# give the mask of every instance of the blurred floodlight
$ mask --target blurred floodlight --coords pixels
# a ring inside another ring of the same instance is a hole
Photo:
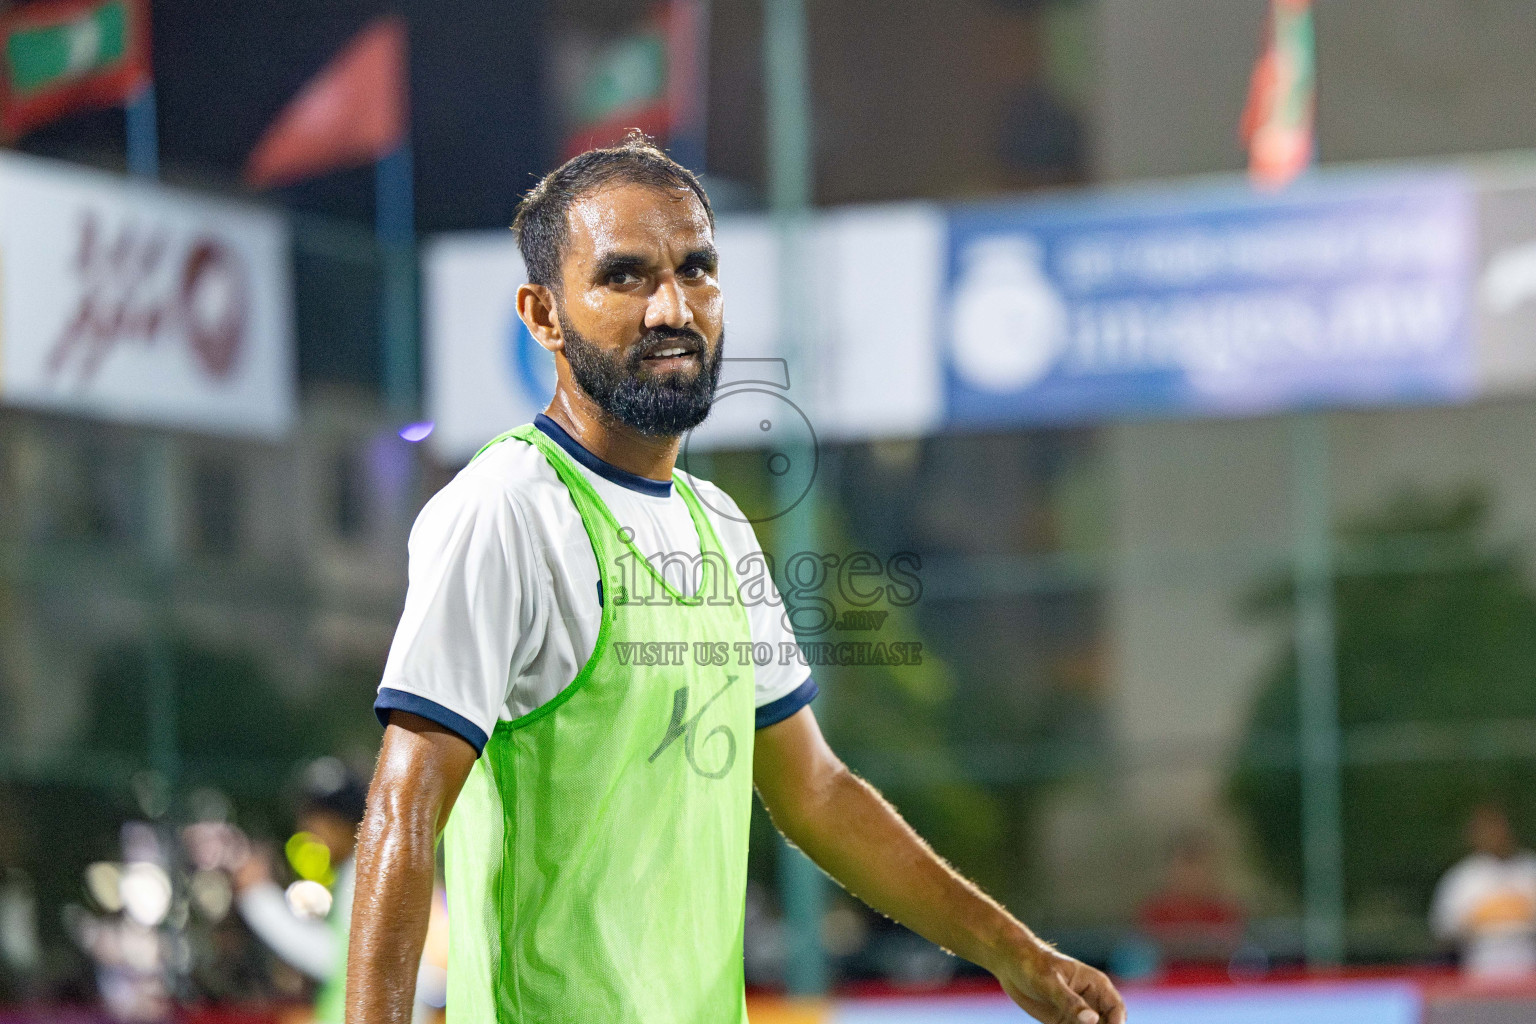
[[[129,864],[123,874],[120,889],[122,904],[128,915],[133,921],[147,928],[155,927],[163,921],[170,909],[172,900],[172,889],[170,880],[164,869],[155,863],[141,861]]]
[[[297,917],[322,920],[329,914],[332,902],[332,895],[326,887],[318,882],[310,880],[300,880],[289,886],[285,894],[290,909]]]
[[[305,790],[315,793],[335,793],[347,782],[347,768],[339,758],[332,756],[324,756],[316,759],[307,766],[304,773]]]
[[[224,860],[228,826],[211,822],[199,822],[183,827],[181,833],[182,844],[193,867],[197,870],[210,870],[221,866]]]
[[[140,771],[132,777],[132,787],[142,813],[150,819],[157,819],[163,816],[169,808],[171,793],[169,781],[162,773],[151,771]]]
[[[190,885],[193,902],[203,917],[212,923],[218,923],[226,917],[232,904],[233,894],[228,877],[224,872],[216,870],[204,870],[196,872],[191,880]]]
[[[435,425],[434,421],[423,421],[407,425],[399,431],[399,436],[406,441],[414,443],[424,440],[433,432]]]
[[[162,864],[166,863],[165,853],[154,827],[147,822],[139,821],[128,821],[123,824],[120,832],[124,863],[131,863],[143,861]]]
[[[233,810],[231,800],[219,790],[209,787],[201,787],[191,793],[188,800],[190,807],[192,819],[196,822],[224,823],[229,821]]]
[[[85,873],[87,891],[98,906],[110,913],[115,913],[123,909],[123,901],[121,893],[121,884],[123,875],[122,866],[111,862],[97,862],[88,866]]]
[[[848,904],[841,902],[823,914],[820,932],[823,947],[830,955],[842,957],[855,955],[867,946],[869,939],[869,928],[864,914]]]
[[[130,925],[120,929],[117,935],[118,952],[122,963],[133,972],[142,975],[155,975],[163,967],[161,958],[162,950],[159,938],[149,927],[134,928]]]

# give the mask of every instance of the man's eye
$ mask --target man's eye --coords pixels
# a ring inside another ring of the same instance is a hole
[[[681,270],[680,275],[684,280],[696,281],[704,279],[707,275],[706,269],[701,266],[688,266]]]
[[[628,285],[637,281],[638,279],[635,274],[625,271],[615,271],[606,276],[606,284],[611,287],[620,287]]]

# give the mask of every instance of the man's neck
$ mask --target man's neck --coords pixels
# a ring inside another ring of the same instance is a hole
[[[652,480],[671,481],[680,444],[679,437],[651,437],[642,434],[603,411],[586,394],[575,394],[558,387],[556,393],[545,413],[580,444],[594,455],[613,466]]]

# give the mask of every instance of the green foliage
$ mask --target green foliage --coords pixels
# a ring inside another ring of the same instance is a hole
[[[152,684],[153,658],[158,653],[169,678],[176,750],[180,758],[261,759],[288,764],[307,753],[297,716],[254,654],[241,650],[217,650],[182,637],[167,642],[159,653],[137,642],[102,651],[92,679],[91,716],[82,745],[87,749],[151,757],[151,716],[156,714]]]
[[[1343,783],[1346,898],[1351,910],[1388,906],[1419,913],[1425,908],[1435,880],[1462,852],[1461,835],[1468,811],[1478,800],[1495,799],[1509,808],[1517,828],[1536,824],[1536,762],[1480,758],[1472,744],[1479,722],[1536,722],[1536,597],[1518,560],[1491,547],[1486,536],[1487,502],[1472,492],[1437,500],[1413,494],[1342,532],[1340,551],[1369,571],[1344,573],[1335,582],[1340,714],[1347,750],[1381,749],[1383,738],[1400,747],[1426,749],[1435,736],[1464,736],[1447,756],[1347,762]],[[1228,795],[1250,823],[1265,865],[1275,880],[1299,894],[1302,876],[1300,790],[1296,768],[1297,682],[1295,655],[1289,647],[1267,672],[1249,723]],[[1295,606],[1289,581],[1266,586],[1253,595],[1246,610],[1255,617],[1291,616]]]
[[[887,614],[877,632],[845,632],[834,629],[815,639],[826,642],[893,641],[921,643],[921,663],[914,665],[817,665],[812,673],[829,696],[818,703],[817,713],[832,745],[861,773],[888,757],[910,766],[919,764],[931,779],[881,788],[919,833],[963,871],[993,890],[1007,889],[1004,810],[996,795],[968,779],[957,761],[946,727],[951,703],[957,689],[953,668],[929,644],[912,608],[881,600],[870,608]],[[843,530],[844,517],[830,504],[823,508],[817,531],[823,550],[845,555],[860,548]],[[845,608],[831,585],[823,589],[841,612]]]
[[[292,698],[279,687],[265,661],[254,650],[238,647],[216,647],[180,636],[169,639],[158,653],[139,640],[101,650],[91,679],[90,716],[80,745],[87,750],[124,754],[145,762],[153,758],[151,718],[156,712],[152,672],[161,667],[167,673],[177,758],[187,761],[259,766],[274,774],[272,790],[281,786],[280,773],[302,760],[326,754],[355,755],[376,750],[380,730],[370,710],[380,666],[350,665],[331,671],[305,698]],[[151,659],[163,658],[160,667]]]

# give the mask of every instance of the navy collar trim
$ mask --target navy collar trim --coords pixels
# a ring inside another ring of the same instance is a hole
[[[560,425],[541,412],[534,417],[534,426],[549,437],[582,466],[605,479],[628,489],[651,496],[665,498],[670,497],[672,492],[671,481],[659,481],[641,476],[615,466],[603,460],[584,447],[564,430]]]

